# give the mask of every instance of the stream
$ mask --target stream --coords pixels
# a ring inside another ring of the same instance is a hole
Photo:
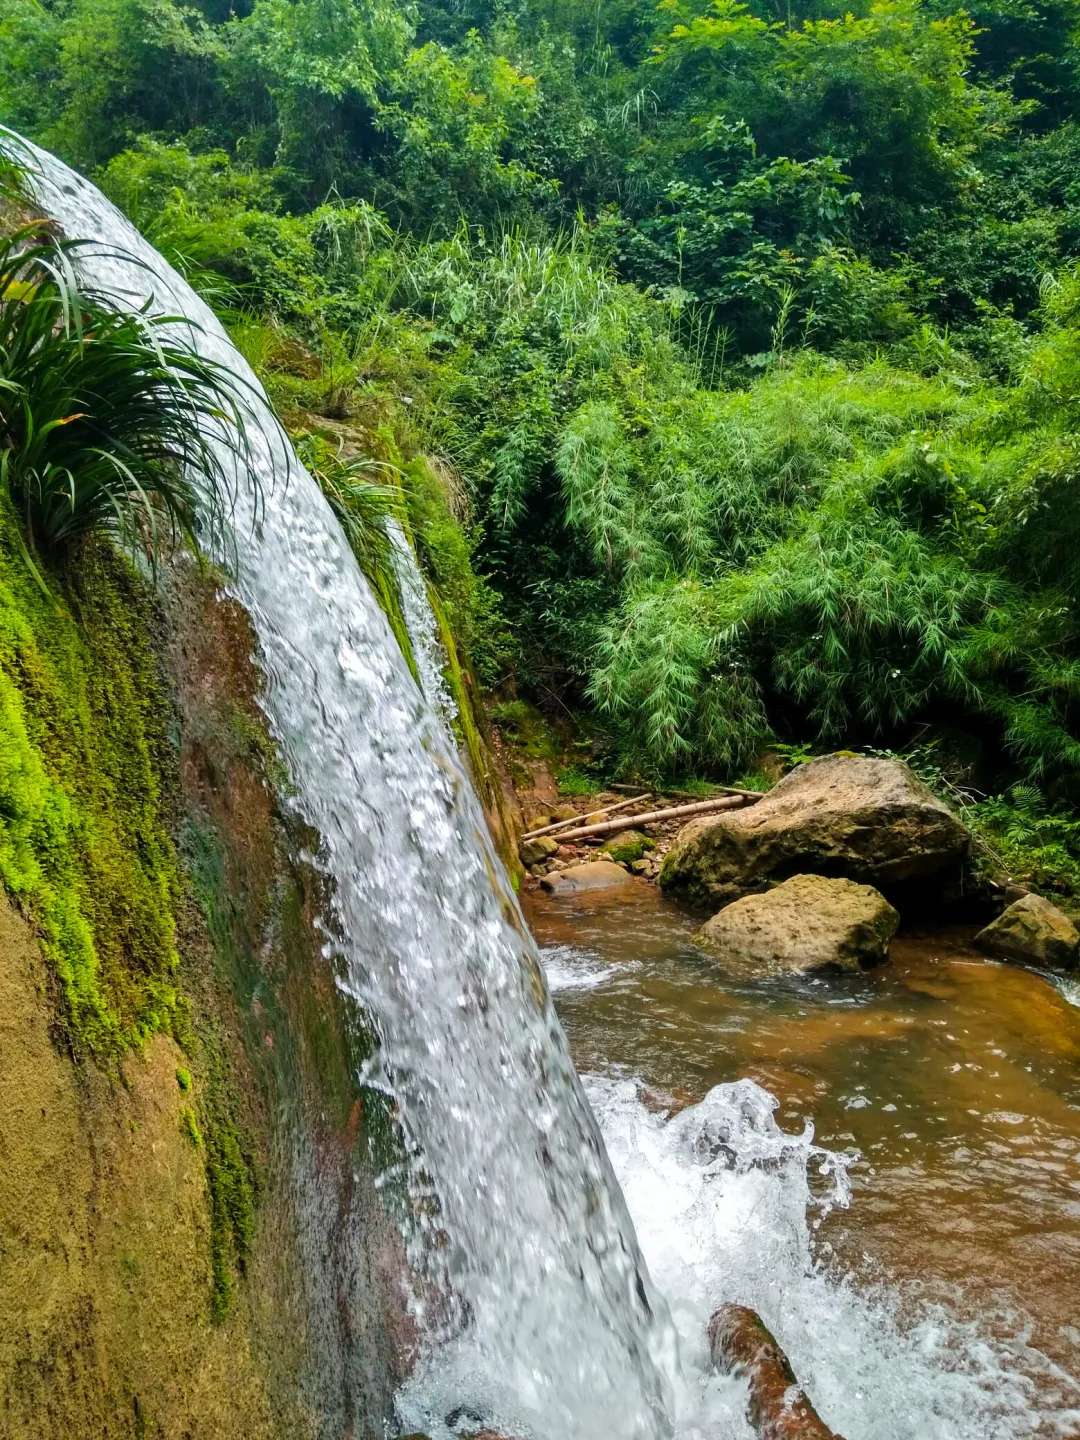
[[[557,898],[530,893],[524,903],[575,1062],[583,1075],[654,1280],[668,1298],[691,1368],[704,1375],[703,1326],[715,1305],[730,1300],[753,1304],[779,1336],[823,1417],[849,1440],[1080,1434],[1080,1331],[1080,1012],[1055,984],[1029,971],[984,960],[970,945],[970,932],[900,933],[887,966],[861,976],[747,984],[731,980],[691,940],[700,920],[643,882],[623,889]],[[731,1163],[702,1172],[700,1140],[739,1080],[743,1105],[760,1104],[794,1138],[785,1156],[762,1124],[751,1124]],[[684,1397],[691,1418],[679,1433],[707,1435],[702,1415],[739,1433],[738,1399]]]

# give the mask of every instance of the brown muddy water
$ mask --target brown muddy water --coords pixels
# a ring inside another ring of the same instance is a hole
[[[562,899],[530,894],[524,901],[578,1069],[587,1074],[637,1078],[651,1107],[674,1110],[699,1101],[714,1084],[749,1077],[777,1096],[779,1124],[795,1132],[812,1119],[819,1145],[860,1155],[850,1168],[853,1202],[823,1219],[813,1240],[817,1259],[863,1283],[892,1285],[924,1304],[940,1300],[958,1320],[1028,1341],[1073,1376],[1080,1374],[1080,1012],[1049,979],[983,958],[971,947],[970,932],[902,933],[893,943],[890,964],[862,976],[749,984],[729,979],[690,939],[702,917],[686,912],[643,883],[626,890]]]

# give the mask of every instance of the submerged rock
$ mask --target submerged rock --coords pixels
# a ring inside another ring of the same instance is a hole
[[[564,894],[632,884],[636,881],[623,867],[610,861],[595,861],[572,866],[545,877],[542,881],[543,888],[555,894]]]
[[[801,1388],[786,1355],[756,1312],[748,1307],[727,1303],[715,1312],[709,1324],[710,1353],[714,1364],[722,1372],[744,1374],[749,1382],[747,1418],[761,1440],[842,1440],[820,1418],[806,1394]]]
[[[1071,969],[1076,967],[1080,950],[1080,932],[1064,912],[1041,896],[1029,893],[1014,902],[995,920],[976,936],[976,944],[986,952],[996,957],[1049,968]]]
[[[761,887],[770,877],[814,870],[875,884],[890,884],[935,874],[967,851],[970,835],[958,818],[902,762],[836,753],[798,766],[755,805],[692,821],[681,830],[661,869],[660,884],[691,899],[721,904]]]
[[[764,893],[748,896],[724,908],[697,933],[696,941],[732,973],[751,978],[829,970],[855,972],[884,963],[899,920],[896,910],[872,887],[844,879],[831,879],[814,875],[798,875]]]

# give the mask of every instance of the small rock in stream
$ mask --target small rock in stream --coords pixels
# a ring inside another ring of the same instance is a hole
[[[1036,966],[1060,969],[1076,968],[1080,951],[1080,932],[1065,913],[1046,899],[1033,893],[1028,893],[1015,901],[995,920],[977,935],[975,942],[982,950],[996,957]]]
[[[557,853],[560,847],[558,841],[546,836],[542,836],[531,840],[521,842],[519,846],[519,858],[524,866],[529,867],[540,864]]]
[[[723,1372],[744,1374],[749,1381],[750,1391],[747,1408],[747,1418],[761,1440],[844,1440],[822,1421],[801,1387],[783,1350],[755,1311],[745,1306],[727,1303],[715,1312],[709,1324],[710,1353],[714,1365]]]
[[[596,861],[572,866],[544,877],[541,882],[544,889],[558,895],[638,883],[623,867],[610,861]]]

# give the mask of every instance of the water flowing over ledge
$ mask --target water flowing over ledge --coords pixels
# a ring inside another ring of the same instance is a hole
[[[295,788],[293,805],[322,838],[317,862],[331,879],[336,904],[328,955],[381,1036],[381,1051],[367,1080],[392,1092],[409,1155],[409,1255],[419,1278],[413,1303],[427,1343],[410,1405],[436,1435],[441,1397],[464,1401],[551,1440],[612,1434],[631,1440],[656,1440],[668,1433],[668,1378],[676,1369],[673,1332],[649,1281],[598,1131],[567,1053],[535,952],[473,796],[440,722],[417,686],[322,494],[293,456],[256,380],[209,309],[96,189],[46,152],[27,146],[31,185],[43,209],[71,236],[93,240],[78,263],[85,281],[124,304],[179,317],[195,350],[233,372],[244,395],[252,476],[241,476],[233,521],[236,558],[232,588],[253,619],[266,681],[264,705]]]

